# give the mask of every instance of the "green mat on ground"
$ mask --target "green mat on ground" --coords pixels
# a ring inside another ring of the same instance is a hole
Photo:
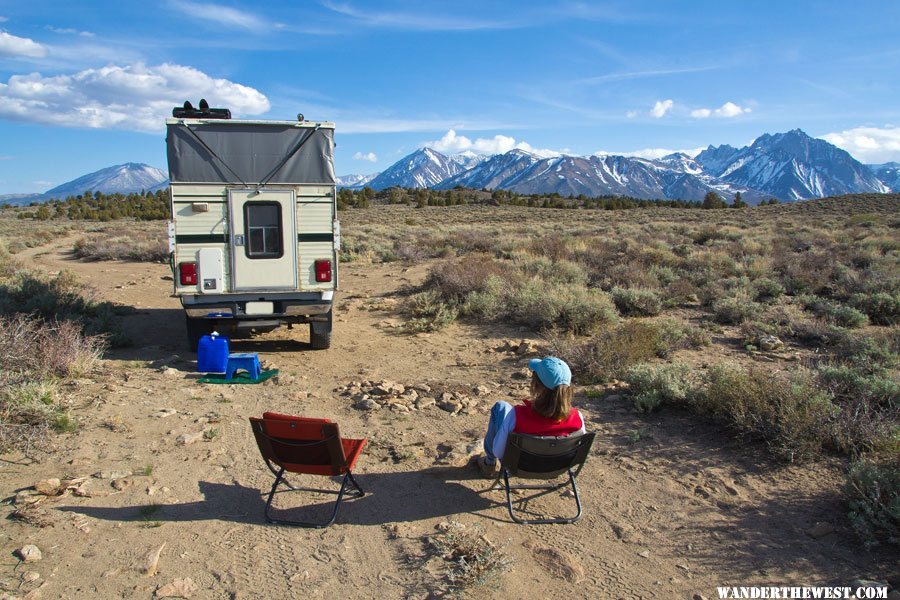
[[[234,375],[233,379],[227,379],[225,374],[208,374],[197,380],[199,383],[216,384],[259,384],[271,378],[279,373],[278,369],[272,369],[261,372],[258,379],[254,380],[250,376],[246,371],[241,371]]]

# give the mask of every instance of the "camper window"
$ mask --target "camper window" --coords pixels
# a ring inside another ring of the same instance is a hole
[[[283,254],[282,239],[281,206],[275,202],[249,202],[244,205],[246,234],[247,243],[245,247],[248,258],[280,258]]]

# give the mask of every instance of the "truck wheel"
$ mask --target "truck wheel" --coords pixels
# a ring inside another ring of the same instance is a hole
[[[323,322],[310,322],[310,342],[311,348],[319,350],[323,349],[327,349],[331,346],[332,336],[332,311],[327,312],[327,320]]]
[[[190,351],[196,353],[198,349],[200,339],[205,335],[210,334],[210,325],[207,319],[186,317],[186,326],[187,340]]]

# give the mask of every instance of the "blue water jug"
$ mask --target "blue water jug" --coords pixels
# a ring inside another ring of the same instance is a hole
[[[198,347],[198,352],[197,371],[204,373],[225,373],[227,369],[229,350],[229,346],[228,339],[214,331],[209,335],[205,335],[200,339]]]

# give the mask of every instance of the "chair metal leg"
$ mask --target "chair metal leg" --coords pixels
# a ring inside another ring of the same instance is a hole
[[[515,522],[521,524],[570,524],[575,522],[580,519],[582,512],[582,508],[574,473],[568,469],[569,481],[560,484],[542,485],[525,485],[511,486],[509,482],[509,472],[504,468],[502,474],[504,481],[507,500],[507,506],[510,517]],[[577,509],[575,517],[565,518],[541,519],[521,519],[515,515],[511,495],[511,489],[518,489],[543,490],[552,491],[566,486],[571,483]]]
[[[358,498],[363,496],[364,492],[349,471],[343,477],[337,499],[334,504],[334,508],[329,520],[321,523],[282,519],[273,518],[270,514],[271,505],[278,486],[283,482],[294,491],[297,491],[286,482],[284,478],[284,468],[281,468],[276,475],[276,479],[272,487],[268,496],[264,513],[267,522],[274,524],[310,528],[325,528],[331,525],[335,520],[342,500],[345,492],[348,488],[348,482],[356,489],[349,492],[351,495]]]

